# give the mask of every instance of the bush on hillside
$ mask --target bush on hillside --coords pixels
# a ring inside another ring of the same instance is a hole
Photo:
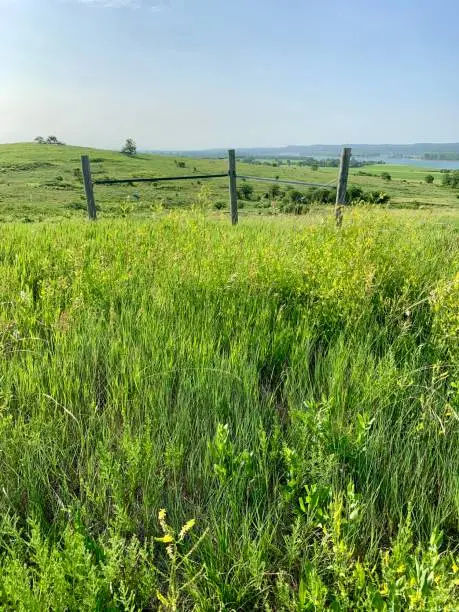
[[[280,207],[281,212],[289,214],[293,214],[300,215],[307,214],[310,210],[310,205],[306,202],[293,202],[289,202],[283,203]]]
[[[275,184],[271,185],[267,192],[266,196],[271,199],[275,199],[279,197],[281,194],[281,188],[278,184]]]
[[[452,172],[448,170],[443,172],[442,173],[442,185],[444,186],[448,186],[452,188],[459,188],[459,170],[456,170]]]
[[[238,199],[243,200],[251,200],[254,192],[254,188],[251,184],[244,182],[240,185],[240,186],[237,192]]]
[[[336,188],[330,189],[325,188],[310,188],[309,192],[310,194],[310,201],[315,203],[322,204],[330,204],[335,202],[336,198]]]
[[[348,188],[347,193],[347,201],[351,203],[358,200],[364,199],[365,193],[364,195],[364,191],[361,187],[352,185]]]
[[[305,203],[307,200],[307,195],[304,193],[296,189],[291,189],[293,190],[289,190],[288,197],[291,203],[294,204],[298,204]]]

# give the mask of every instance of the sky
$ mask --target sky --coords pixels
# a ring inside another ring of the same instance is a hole
[[[0,142],[32,141],[36,136],[53,134],[70,144],[118,149],[129,136],[143,149],[192,149],[222,147],[279,146],[293,144],[459,142],[459,80],[456,75],[459,56],[459,0],[312,0],[0,0]]]

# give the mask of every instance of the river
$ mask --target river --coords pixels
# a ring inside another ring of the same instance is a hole
[[[443,160],[430,160],[407,158],[393,158],[380,156],[382,157],[374,158],[375,161],[383,161],[387,164],[394,165],[400,165],[424,168],[435,170],[445,169],[452,170],[459,170],[459,160],[455,161]],[[364,158],[356,155],[355,160],[364,161],[371,158]]]

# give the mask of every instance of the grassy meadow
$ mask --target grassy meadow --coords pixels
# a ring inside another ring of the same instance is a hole
[[[361,207],[346,209],[343,229],[336,231],[331,208],[319,207],[306,216],[264,215],[248,202],[239,225],[231,228],[226,212],[211,210],[215,200],[227,201],[227,180],[212,181],[205,192],[197,182],[157,186],[95,187],[101,220],[88,222],[77,169],[82,148],[31,145],[0,145],[0,387],[0,609],[25,611],[136,610],[191,611],[458,610],[459,591],[459,218],[455,191],[423,183],[423,171],[376,166],[362,169],[372,174],[390,171],[392,181],[352,172],[351,183],[392,192],[394,208]],[[112,152],[90,151],[95,178],[216,172],[226,168],[226,160],[185,160],[185,169],[172,158],[142,155],[131,159]],[[240,172],[330,182],[337,170],[241,165]],[[255,194],[263,194],[267,186],[259,183]]]
[[[213,174],[227,171],[227,161],[184,158],[142,154],[130,159],[120,153],[67,146],[43,145],[33,144],[0,145],[0,222],[18,221],[31,222],[84,218],[86,214],[86,201],[80,175],[80,158],[82,154],[89,154],[94,179],[106,178],[157,177],[163,176]],[[228,181],[224,178],[208,181],[196,181],[108,186],[95,186],[95,194],[100,215],[109,218],[124,216],[150,217],[158,208],[189,208],[201,204],[203,199],[214,207],[217,203],[226,211],[228,207]],[[350,170],[350,183],[369,191],[383,191],[391,196],[391,206],[397,208],[459,208],[456,191],[441,186],[441,172],[416,168],[382,165]],[[295,165],[276,167],[243,163],[238,163],[238,174],[298,180],[328,184],[337,178],[337,168],[320,168],[315,171],[310,168]],[[253,182],[254,192],[251,202],[240,202],[243,206],[242,215],[273,213],[272,202],[263,198],[270,187],[269,183]],[[424,179],[430,172],[436,177],[433,185],[425,184]],[[383,172],[389,172],[393,179],[387,182],[380,177]],[[182,169],[178,163],[186,164]]]
[[[459,592],[459,352],[459,268],[457,227],[416,212],[360,211],[350,212],[340,233],[329,219],[248,218],[236,228],[203,213],[171,211],[147,219],[65,220],[60,223],[11,223],[0,226],[0,275],[2,306],[0,313],[0,606],[6,610],[411,610],[456,610]]]

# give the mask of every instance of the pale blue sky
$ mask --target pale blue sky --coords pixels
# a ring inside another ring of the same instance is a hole
[[[141,148],[189,148],[355,142],[384,143],[459,141],[459,81],[456,74],[459,58],[459,0],[315,0],[47,0],[0,0],[0,142],[31,140],[37,135],[55,134],[68,143],[117,148],[126,137],[134,137]]]

